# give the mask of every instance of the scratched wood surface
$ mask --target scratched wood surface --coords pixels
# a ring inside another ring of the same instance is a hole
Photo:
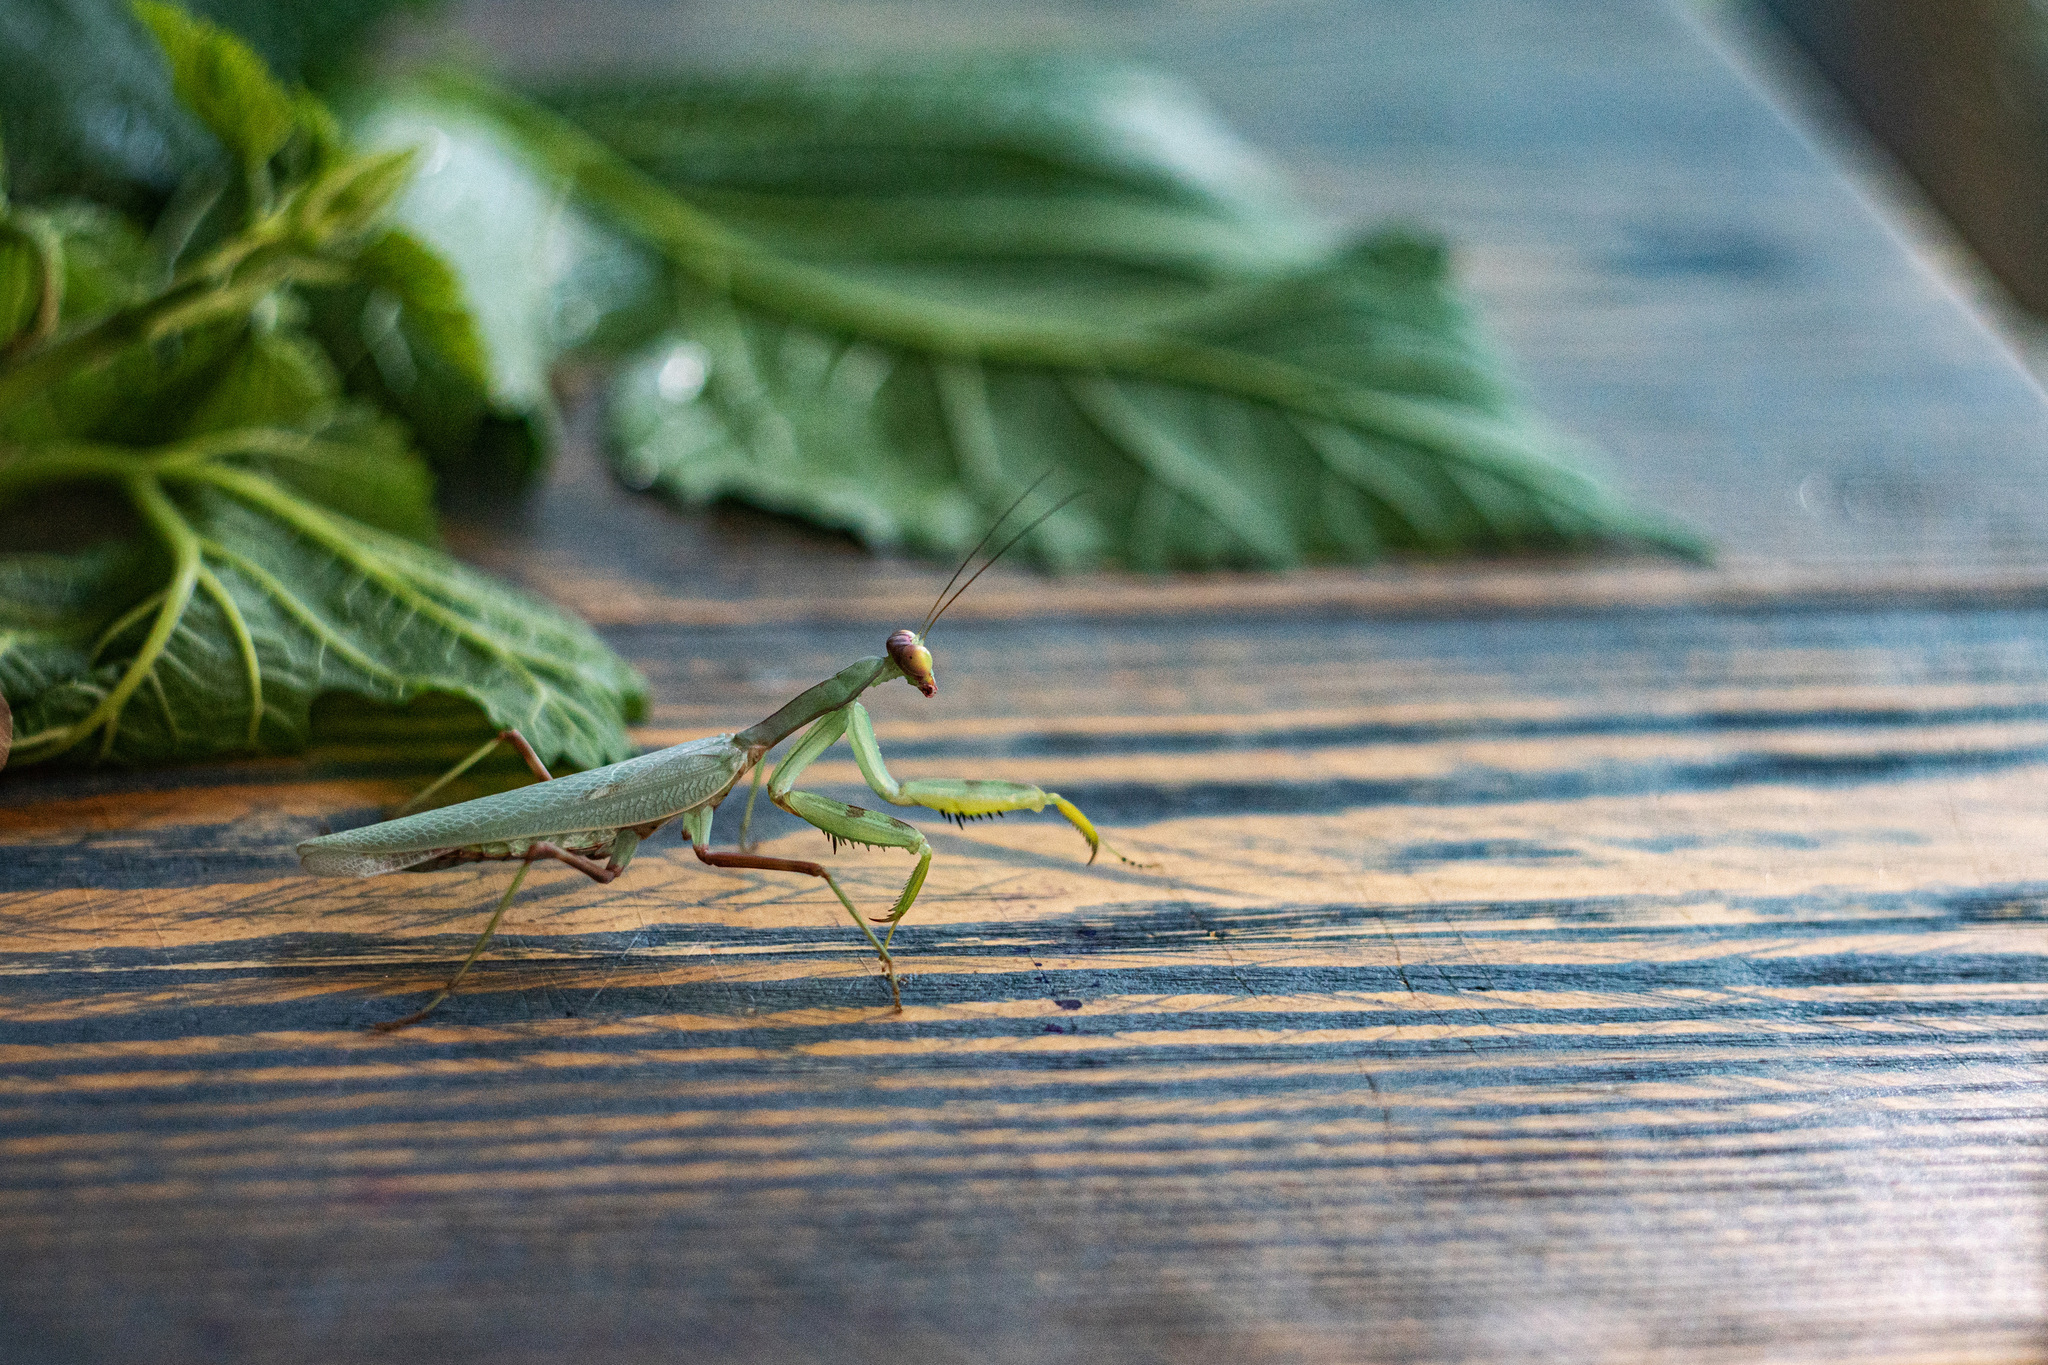
[[[422,779],[332,747],[307,759],[149,773],[31,771],[0,774],[0,1361],[80,1361],[2026,1361],[2048,1356],[2048,1117],[2048,513],[2038,490],[2048,437],[2039,396],[1680,16],[1629,0],[1455,6],[1415,2],[1371,11],[1274,4],[1203,21],[1158,15],[1159,42],[1226,102],[1281,89],[1274,52],[1300,51],[1299,80],[1349,97],[1312,120],[1299,90],[1259,136],[1326,180],[1411,158],[1482,243],[1481,294],[1550,405],[1599,434],[1636,485],[1734,542],[1721,570],[1613,562],[1050,585],[994,574],[937,636],[940,695],[877,694],[877,730],[900,775],[1013,776],[1061,789],[1151,869],[1082,865],[1073,832],[1048,817],[926,828],[939,856],[901,945],[907,1009],[900,1017],[835,904],[804,880],[705,870],[664,834],[611,889],[542,870],[470,984],[428,1027],[377,1037],[466,947],[504,874],[474,870],[343,884],[298,875],[293,840],[373,818]],[[455,528],[464,552],[590,613],[653,683],[649,745],[744,725],[922,612],[936,575],[758,517],[671,513],[613,488],[596,465],[589,404],[547,499]],[[1684,231],[1800,232],[1810,269],[1766,286],[1740,251],[1659,273],[1611,262],[1625,179],[1657,165],[1644,200]],[[854,895],[880,903],[909,868],[900,854],[839,854]],[[1475,91],[1504,109],[1552,109],[1542,147],[1470,122]],[[1921,453],[1912,497],[1843,500],[1887,476],[1884,451]],[[769,820],[770,851],[817,858],[822,836]],[[820,9],[883,31],[929,9]],[[1537,192],[1575,146],[1582,196]],[[820,789],[858,800],[850,762],[815,768]],[[1751,159],[1709,150],[1721,125]]]

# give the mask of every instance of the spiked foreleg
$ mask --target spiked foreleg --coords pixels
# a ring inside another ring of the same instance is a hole
[[[769,797],[776,805],[826,833],[830,839],[870,846],[902,848],[917,855],[919,862],[889,915],[872,917],[876,923],[891,923],[891,938],[896,924],[911,908],[928,872],[931,851],[923,835],[912,826],[887,815],[793,788],[801,773],[846,732],[850,712],[864,713],[856,702],[818,719],[775,770],[768,786]]]
[[[1085,838],[1091,850],[1090,863],[1103,848],[1123,862],[1142,867],[1105,843],[1085,813],[1062,796],[1027,784],[981,779],[913,779],[900,783],[888,771],[865,708],[855,701],[845,708],[845,734],[865,781],[881,798],[899,806],[919,805],[960,821],[1018,810],[1041,811],[1049,804]]]

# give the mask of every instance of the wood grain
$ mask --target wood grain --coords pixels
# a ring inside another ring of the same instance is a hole
[[[10,769],[0,794],[0,1362],[217,1361],[2011,1362],[2044,1359],[2048,1181],[2048,588],[2040,398],[1681,20],[1634,0],[1089,12],[1191,72],[1338,200],[1456,209],[1487,297],[1553,408],[1605,440],[1640,487],[1730,539],[1724,567],[1534,562],[1195,580],[987,578],[936,635],[940,695],[877,694],[877,731],[899,775],[1015,776],[1063,790],[1148,869],[1085,863],[1072,830],[1045,816],[929,830],[938,859],[900,944],[907,1010],[896,1016],[860,938],[807,879],[706,870],[663,835],[612,888],[537,870],[487,960],[430,1024],[389,1038],[367,1028],[416,1005],[481,926],[503,869],[326,883],[301,876],[288,848],[306,834],[372,819],[425,778],[351,753],[150,773]],[[649,745],[743,726],[921,614],[940,574],[731,509],[678,515],[610,484],[587,403],[545,498],[457,519],[462,553],[590,613],[652,681]],[[972,28],[908,2],[752,12],[753,36]],[[845,852],[835,862],[864,904],[885,904],[910,866],[899,854]],[[1796,246],[1797,271],[1758,274],[1754,255],[1677,250],[1707,232]],[[1926,498],[1825,500],[1892,468],[1910,450]],[[825,857],[822,837],[771,817],[772,851]],[[857,774],[836,758],[814,770],[819,788],[853,798]],[[627,40],[669,11],[611,10]],[[689,11],[698,34],[743,20]]]
[[[908,1009],[897,1017],[853,931],[804,879],[708,871],[663,839],[612,889],[539,873],[498,948],[436,1021],[395,1039],[370,1035],[459,956],[502,872],[319,883],[295,874],[287,845],[325,820],[367,818],[404,783],[270,768],[231,785],[37,802],[34,777],[4,789],[8,890],[0,898],[0,1213],[17,1258],[4,1295],[50,1358],[102,1358],[145,1333],[162,1359],[377,1357],[673,1359],[680,1338],[711,1359],[894,1358],[911,1346],[959,1359],[1757,1359],[2025,1359],[2037,1345],[2043,1285],[2041,1090],[2048,1022],[2048,612],[1722,613],[1635,610],[1542,618],[958,622],[940,639],[941,696],[880,696],[880,733],[900,773],[1026,776],[1059,786],[1156,871],[1081,865],[1072,831],[1043,818],[931,831],[939,861],[902,942]],[[885,631],[885,620],[839,626],[636,631],[632,647],[657,678],[742,659],[694,689],[686,728],[730,726]],[[883,904],[908,862],[877,852],[838,858],[855,896]],[[775,826],[773,851],[820,857],[822,837]],[[852,795],[852,765],[833,763],[818,785]]]

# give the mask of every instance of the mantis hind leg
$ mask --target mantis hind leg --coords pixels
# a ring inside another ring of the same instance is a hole
[[[451,994],[494,936],[506,911],[532,865],[534,855],[528,855],[499,901],[489,921],[463,962],[451,978],[418,1010],[401,1018],[372,1025],[376,1032],[387,1033],[408,1027],[426,1018]]]
[[[566,851],[551,843],[541,842],[529,846],[514,878],[501,897],[487,924],[467,956],[450,979],[418,1010],[402,1018],[373,1025],[374,1031],[387,1033],[409,1026],[426,1018],[453,992],[495,935],[504,915],[536,859],[553,858],[580,871],[602,885],[614,880],[621,869],[616,864],[604,867],[583,856]]]
[[[531,745],[517,729],[508,729],[501,732],[459,761],[438,779],[404,803],[394,814],[394,818],[412,812],[495,750],[500,743],[509,744],[519,753],[538,782],[552,781],[552,775]]]

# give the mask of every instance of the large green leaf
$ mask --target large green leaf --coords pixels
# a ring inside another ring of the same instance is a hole
[[[229,449],[194,445],[151,452],[72,450],[73,467],[123,465],[126,486],[157,541],[150,553],[0,561],[0,577],[50,579],[40,594],[0,595],[0,687],[15,700],[17,762],[77,751],[128,762],[186,760],[232,752],[297,750],[307,743],[313,699],[332,690],[396,705],[427,692],[460,696],[476,702],[496,726],[520,728],[540,751],[583,767],[630,755],[622,723],[643,705],[640,681],[582,624],[463,567],[437,551],[348,519],[295,494],[265,470],[270,463],[366,462],[362,450],[331,450],[317,438],[243,430]],[[131,599],[134,605],[102,623],[106,604]]]
[[[640,680],[582,624],[457,564],[433,546],[432,480],[397,421],[347,399],[335,361],[306,328],[307,298],[386,290],[402,295],[409,323],[472,374],[482,365],[444,270],[379,222],[409,169],[406,153],[348,156],[322,110],[274,85],[248,50],[220,31],[150,6],[187,90],[250,175],[238,226],[167,263],[142,250],[133,231],[107,215],[65,206],[31,210],[0,202],[0,258],[0,534],[91,543],[79,553],[0,555],[0,694],[11,705],[15,762],[71,755],[137,763],[305,747],[316,700],[330,693],[397,708],[439,737],[476,719],[523,730],[545,756],[579,766],[613,761],[632,751],[623,726],[643,705]]]
[[[72,753],[140,763],[304,747],[313,700],[334,690],[393,705],[430,693],[467,697],[498,727],[520,727],[545,755],[584,767],[631,753],[623,725],[643,705],[640,680],[580,623],[462,567],[433,547],[432,480],[394,423],[342,403],[333,369],[306,336],[248,309],[216,316],[203,293],[184,301],[192,326],[158,334],[164,300],[153,296],[114,313],[116,336],[143,335],[106,353],[86,345],[109,320],[64,335],[77,360],[41,387],[8,384],[43,353],[1,368],[0,463],[0,512],[37,514],[38,499],[62,503],[84,484],[114,489],[133,507],[143,534],[79,556],[0,556],[0,690],[17,713],[16,762]],[[145,444],[146,432],[165,432],[164,412],[178,412],[179,440]]]
[[[1263,276],[1315,261],[1334,238],[1293,200],[1280,178],[1183,88],[1152,72],[1064,60],[984,58],[953,66],[684,78],[559,89],[547,96],[554,109],[720,222],[779,252],[818,262],[894,263],[999,289],[1005,282],[1040,294],[1050,286]],[[998,263],[1056,266],[1055,278],[1042,270],[989,277]]]
[[[1523,407],[1452,286],[1443,249],[1426,235],[1394,231],[1333,248],[1275,193],[1255,162],[1157,84],[1033,62],[930,73],[557,96],[564,119],[475,82],[448,78],[441,88],[513,129],[541,174],[664,255],[672,277],[671,330],[627,367],[616,393],[617,464],[623,479],[693,503],[728,496],[846,528],[871,543],[959,553],[1018,492],[1049,468],[1092,494],[1040,527],[1030,548],[1047,564],[1118,563],[1148,569],[1370,560],[1390,551],[1475,552],[1635,541],[1696,553],[1684,534],[1627,506],[1587,472],[1585,458]]]

